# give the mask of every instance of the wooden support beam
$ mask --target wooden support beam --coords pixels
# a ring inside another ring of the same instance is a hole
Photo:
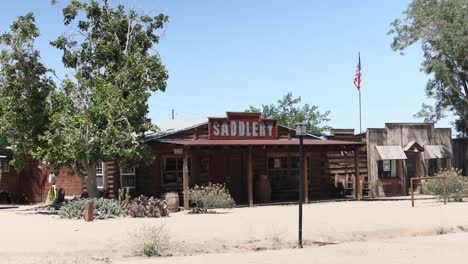
[[[248,153],[247,172],[248,179],[247,183],[248,187],[248,196],[249,206],[252,207],[253,205],[253,166],[252,155],[252,151],[249,147]]]
[[[306,154],[304,158],[304,201],[306,204],[309,203],[308,192],[308,155]]]
[[[359,160],[358,149],[357,147],[354,151],[355,173],[354,172],[355,178],[355,187],[354,194],[355,192],[355,197],[357,200],[361,200],[362,196],[361,186],[360,181],[360,177]]]
[[[190,200],[186,199],[185,193],[189,190],[189,179],[188,162],[189,156],[188,149],[185,149],[184,153],[183,164],[183,185],[184,199],[183,204],[184,202],[184,209],[187,210],[189,209],[189,201]]]

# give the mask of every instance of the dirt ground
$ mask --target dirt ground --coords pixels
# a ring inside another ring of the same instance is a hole
[[[151,219],[118,218],[107,220],[98,220],[88,223],[81,220],[64,220],[55,215],[42,214],[31,207],[22,207],[14,209],[0,209],[0,263],[94,263],[145,262],[144,258],[132,256],[130,239],[130,235],[142,226],[163,224],[170,234],[172,250],[168,254],[174,257],[151,259],[157,263],[164,261],[182,261],[177,263],[187,263],[192,257],[195,261],[203,256],[214,261],[219,257],[240,256],[247,252],[255,263],[257,257],[266,255],[265,250],[276,249],[267,263],[284,263],[273,256],[283,254],[296,256],[298,251],[294,249],[297,236],[297,204],[288,206],[269,206],[249,208],[238,208],[230,210],[218,210],[218,214],[192,215],[185,212],[174,213],[169,218]],[[416,200],[416,207],[412,209],[410,201],[386,201],[334,202],[310,204],[304,206],[304,222],[303,235],[306,245],[305,253],[326,252],[331,255],[335,249],[339,254],[335,254],[338,260],[344,255],[362,254],[359,248],[382,248],[382,253],[388,245],[394,245],[388,252],[398,249],[399,242],[417,246],[420,239],[444,245],[446,237],[453,237],[466,243],[453,243],[464,249],[468,240],[468,233],[464,233],[468,228],[468,203],[450,203],[445,206],[437,200]],[[398,255],[410,257],[419,250],[399,250]],[[314,242],[332,242],[338,245],[319,246]],[[448,233],[460,233],[441,236],[435,234],[440,229]],[[425,249],[431,252],[436,252],[430,248]],[[193,257],[182,256],[201,255]]]

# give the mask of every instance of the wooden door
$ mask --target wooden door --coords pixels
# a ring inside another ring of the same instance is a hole
[[[243,160],[243,153],[240,151],[231,151],[226,157],[225,176],[226,174],[226,185],[237,204],[238,203],[245,202],[246,198],[244,184],[244,176],[246,175],[246,171]]]
[[[408,192],[407,193],[411,192],[410,191],[410,184],[411,178],[419,177],[418,176],[418,170],[417,155],[416,155],[413,153],[406,153],[407,157],[406,164],[406,184]],[[417,186],[418,182],[414,182],[415,186]]]

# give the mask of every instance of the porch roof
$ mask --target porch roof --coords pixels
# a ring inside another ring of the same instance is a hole
[[[380,157],[379,161],[380,160],[394,160],[407,159],[402,147],[398,145],[389,145],[385,146],[376,146],[377,151]]]
[[[450,158],[452,157],[452,153],[451,149],[443,145],[425,145],[424,148],[425,151],[424,154],[425,159],[433,159]]]
[[[158,141],[164,143],[181,145],[186,146],[295,146],[299,145],[299,139],[277,139],[273,140],[263,139],[256,139],[234,140],[172,140],[167,139]],[[355,146],[357,147],[365,144],[361,142],[329,140],[303,139],[304,146]]]

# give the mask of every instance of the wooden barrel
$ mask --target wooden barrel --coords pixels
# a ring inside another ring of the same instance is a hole
[[[179,210],[179,194],[176,192],[167,192],[169,193],[164,193],[162,196],[162,200],[165,200],[166,203],[170,212],[178,212]]]
[[[259,202],[270,202],[271,200],[271,187],[270,182],[267,175],[260,175],[257,180],[255,185],[255,189],[256,199]]]

